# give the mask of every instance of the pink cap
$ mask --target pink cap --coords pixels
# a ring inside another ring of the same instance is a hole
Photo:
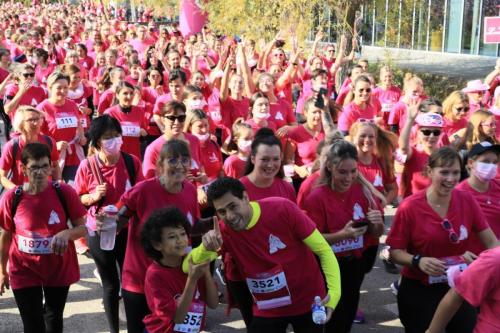
[[[474,80],[468,82],[466,88],[465,88],[461,90],[465,93],[469,93],[481,91],[485,91],[489,90],[489,85],[485,84],[480,80]]]
[[[433,127],[442,128],[444,125],[443,119],[440,114],[430,113],[422,113],[417,116],[416,120],[416,124],[420,127]]]

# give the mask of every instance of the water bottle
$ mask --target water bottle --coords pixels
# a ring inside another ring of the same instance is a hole
[[[116,223],[116,219],[118,211],[117,207],[113,205],[108,205],[102,209],[102,212],[107,215],[102,226],[100,234],[100,248],[103,250],[113,250],[115,245],[116,229],[117,225]]]
[[[324,324],[326,321],[326,312],[325,308],[321,303],[321,299],[319,296],[315,296],[314,301],[314,303],[312,307],[312,318],[314,323],[320,325]]]

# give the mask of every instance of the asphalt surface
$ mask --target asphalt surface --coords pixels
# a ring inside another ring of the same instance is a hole
[[[64,332],[92,333],[109,331],[101,303],[101,295],[102,291],[99,281],[94,275],[95,266],[92,260],[79,254],[78,259],[80,264],[81,278],[79,282],[71,286],[64,314]],[[364,311],[367,322],[363,324],[353,324],[352,333],[370,332],[393,333],[404,332],[397,316],[396,297],[391,293],[390,286],[391,282],[395,280],[398,276],[386,273],[381,262],[378,258],[374,268],[366,277],[361,290],[360,308]],[[238,311],[234,309],[230,315],[226,316],[226,305],[222,304],[215,310],[208,310],[208,315],[205,332],[218,333],[246,332],[244,324]],[[12,292],[8,292],[0,297],[0,333],[22,332],[22,323]],[[385,212],[389,215],[386,223],[389,227],[393,208]],[[126,332],[126,322],[121,322],[121,332]],[[123,307],[121,307],[121,317],[124,317]]]

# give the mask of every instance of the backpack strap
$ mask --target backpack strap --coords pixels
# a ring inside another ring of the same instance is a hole
[[[20,185],[16,187],[14,194],[14,196],[11,209],[11,217],[13,220],[22,197],[23,189],[22,185]]]
[[[52,152],[53,145],[50,136],[46,135],[43,135],[44,138],[46,142],[49,147],[50,151]]]
[[[52,184],[53,188],[55,189],[60,202],[62,206],[66,216],[66,220],[70,219],[70,217],[67,205],[66,198],[65,200],[64,195],[62,192],[61,186],[59,182],[55,181],[53,181]]]
[[[121,153],[124,160],[129,177],[130,182],[132,186],[134,186],[136,181],[136,174],[135,165],[133,159],[131,155],[122,151]]]
[[[99,168],[97,161],[97,155],[93,155],[93,156],[88,157],[88,163],[92,174],[95,179],[97,179],[99,185],[102,185],[104,182],[103,177]],[[105,197],[104,195],[97,203],[96,206],[96,213],[97,213],[104,203]]]

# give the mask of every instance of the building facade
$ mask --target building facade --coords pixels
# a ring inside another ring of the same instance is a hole
[[[499,10],[500,0],[370,0],[360,8],[363,21],[362,28],[362,41],[364,45],[417,50],[443,52],[473,55],[500,56],[499,44],[484,44],[484,16],[499,16]]]

